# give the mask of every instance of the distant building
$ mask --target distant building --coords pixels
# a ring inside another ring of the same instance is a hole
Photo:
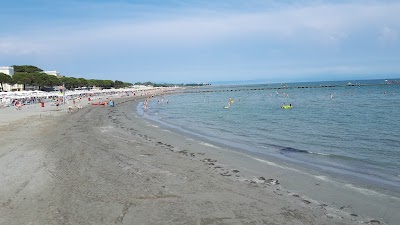
[[[3,90],[1,91],[8,91],[6,92],[13,91],[21,91],[23,89],[23,85],[16,84],[12,85],[8,84],[3,84]],[[14,68],[11,66],[0,66],[0,73],[3,73],[11,76],[11,78],[14,74]]]
[[[55,71],[44,71],[44,73],[51,75],[53,75],[59,77],[60,77],[60,73],[54,70]]]
[[[6,92],[13,91],[22,91],[24,86],[25,85],[17,84],[12,85],[10,84],[3,84],[3,90],[1,91],[8,91]],[[11,78],[14,74],[14,68],[11,66],[0,66],[0,73],[3,73],[11,76]],[[42,71],[45,73],[49,75],[53,75],[59,77],[63,77],[60,73],[55,70],[51,70],[53,71]],[[36,90],[37,88],[38,87],[26,85],[28,86],[24,87],[27,89],[25,90]]]
[[[11,76],[14,75],[14,68],[11,66],[0,66],[0,73],[3,73]]]

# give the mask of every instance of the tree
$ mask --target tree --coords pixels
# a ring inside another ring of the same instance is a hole
[[[100,80],[92,79],[90,80],[88,80],[89,86],[93,86],[91,87],[95,86],[98,87],[99,85],[98,86],[99,82],[98,81]]]
[[[42,72],[43,70],[35,66],[29,65],[13,65],[14,71],[15,73],[19,72],[32,73]]]
[[[14,84],[16,83],[24,85],[24,91],[26,85],[30,85],[37,86],[41,89],[47,86],[54,86],[64,84],[65,88],[70,90],[75,88],[82,87],[87,87],[94,86],[107,89],[112,87],[117,88],[122,88],[127,87],[133,84],[120,81],[116,80],[115,82],[111,80],[100,80],[94,79],[88,80],[84,78],[66,77],[59,78],[55,76],[43,73],[43,70],[35,66],[29,65],[14,65],[14,71],[17,76],[9,82]],[[154,84],[147,81],[147,85]]]
[[[11,83],[12,79],[11,76],[8,75],[3,73],[0,73],[0,91],[3,91],[3,83]]]
[[[61,83],[63,83],[66,89],[71,90],[75,88],[79,87],[79,83],[77,78],[71,77],[63,77],[60,79]]]
[[[56,76],[52,75],[47,75],[46,78],[45,82],[45,86],[49,86],[50,87],[60,85],[62,85],[62,83],[60,79]]]
[[[104,80],[95,80],[96,86],[99,87],[104,88],[105,84]]]
[[[53,75],[51,75],[44,73],[32,73],[33,80],[33,84],[40,87],[39,88],[40,90],[44,88],[45,87],[51,87],[62,84],[61,80],[57,77]]]
[[[44,73],[40,73],[34,72],[36,73],[30,73],[30,74],[32,78],[32,85],[37,86],[39,90],[43,90],[42,89],[46,84],[46,79],[48,75]]]
[[[128,87],[132,86],[133,84],[128,82],[124,82],[124,86],[125,88]]]
[[[89,84],[94,86],[103,88],[108,89],[115,86],[114,81],[110,80],[97,80],[93,79],[88,82]]]
[[[108,88],[114,87],[114,81],[110,80],[103,80],[103,88],[110,89]]]
[[[88,87],[89,87],[93,88],[91,87],[96,86],[96,84],[95,80],[91,79],[92,80],[87,80],[88,82]]]
[[[87,87],[88,85],[88,81],[84,78],[77,78],[77,79],[79,83],[79,87]]]
[[[13,79],[13,83],[20,84],[24,85],[23,86],[23,90],[25,90],[25,86],[28,85],[33,85],[33,78],[32,74],[24,72],[18,72],[14,74],[12,78]]]
[[[124,86],[124,82],[117,80],[114,82],[114,88],[123,88]]]

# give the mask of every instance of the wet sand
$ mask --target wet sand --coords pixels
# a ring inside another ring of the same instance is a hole
[[[379,218],[372,218],[356,214],[345,207],[341,209],[332,207],[327,203],[317,202],[298,193],[282,189],[278,170],[274,173],[265,173],[261,176],[255,176],[257,170],[240,165],[239,161],[245,160],[246,156],[165,130],[150,123],[136,115],[134,98],[116,99],[117,107],[89,106],[74,113],[67,113],[39,118],[34,120],[24,119],[25,123],[15,120],[0,128],[1,143],[0,152],[0,224],[364,224],[386,224]]]

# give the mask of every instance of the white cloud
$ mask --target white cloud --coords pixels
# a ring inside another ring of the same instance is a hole
[[[379,41],[385,45],[386,46],[394,44],[398,42],[399,38],[399,36],[397,30],[388,27],[384,27],[381,32],[379,36]]]
[[[285,9],[280,11],[242,14],[230,14],[215,16],[202,16],[184,17],[162,21],[155,21],[138,23],[121,21],[114,24],[104,24],[87,29],[73,32],[70,38],[95,42],[121,41],[134,46],[151,46],[156,47],[174,45],[200,45],[229,39],[261,36],[267,39],[284,39],[288,40],[302,38],[318,42],[337,44],[344,40],[350,35],[356,33],[361,29],[369,29],[388,23],[397,23],[400,19],[400,4],[380,5],[347,4],[343,5],[321,5],[298,8]]]
[[[23,55],[30,55],[35,54],[40,52],[42,48],[43,47],[39,45],[20,38],[15,38],[17,39],[0,39],[0,54],[3,55],[10,55],[14,56]]]
[[[28,54],[36,52],[59,52],[78,51],[83,48],[102,48],[108,46],[130,48],[155,48],[177,46],[196,46],[209,44],[237,38],[262,37],[266,40],[293,41],[302,40],[314,44],[318,44],[336,46],[363,29],[375,29],[383,24],[390,24],[382,30],[380,40],[386,42],[393,42],[398,40],[398,33],[389,26],[400,23],[400,3],[380,4],[376,3],[366,4],[358,3],[323,5],[299,6],[287,8],[282,8],[277,11],[268,11],[253,13],[228,13],[213,15],[196,15],[191,17],[185,16],[167,20],[137,22],[127,19],[107,23],[91,24],[84,24],[72,27],[59,28],[57,33],[46,31],[52,29],[41,30],[35,34],[24,34],[30,38],[18,37],[4,41],[0,41],[0,52],[4,54]]]

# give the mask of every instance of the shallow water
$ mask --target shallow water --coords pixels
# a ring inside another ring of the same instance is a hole
[[[284,86],[280,84],[223,86],[209,87],[192,90],[188,93],[159,97],[151,100],[149,107],[145,112],[148,117],[186,132],[199,135],[215,142],[231,146],[266,157],[273,156],[335,175],[350,178],[392,190],[400,190],[400,85],[347,86],[347,82],[290,83]],[[313,88],[272,89],[285,87],[308,86],[316,87],[321,85],[346,85],[337,87]],[[384,84],[384,80],[372,80],[370,81],[352,81],[353,84]],[[282,103],[293,104],[293,109],[281,109]],[[230,97],[234,100],[229,109],[224,109],[228,104]]]

